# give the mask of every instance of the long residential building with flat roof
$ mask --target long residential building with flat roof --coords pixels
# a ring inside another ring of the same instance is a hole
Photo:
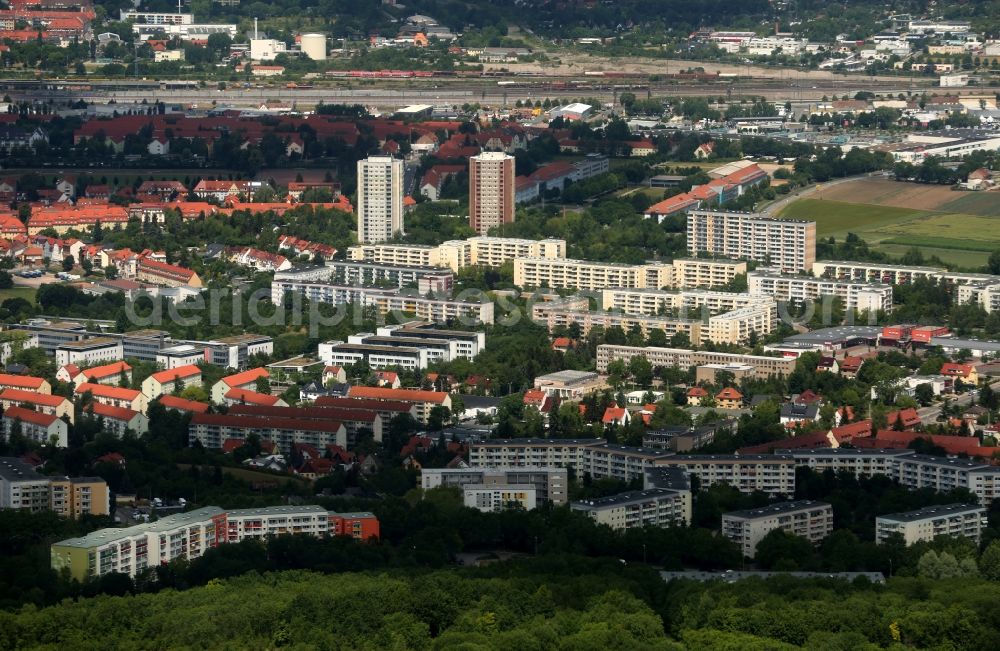
[[[554,467],[520,467],[499,469],[475,466],[466,468],[425,468],[421,470],[421,488],[426,490],[443,486],[508,486],[513,485],[534,487],[538,503],[565,504],[568,498],[568,472],[566,468]]]
[[[630,314],[657,315],[670,311],[686,311],[680,316],[700,317],[704,314],[715,314],[754,305],[764,304],[773,305],[774,301],[769,297],[755,294],[694,289],[687,290],[635,289],[623,288],[607,288],[601,291],[601,308],[605,310],[615,310]]]
[[[391,289],[336,285],[330,283],[281,279],[275,279],[271,286],[271,300],[277,305],[283,304],[286,294],[301,294],[313,302],[337,305],[353,304],[365,307],[375,307],[382,316],[392,312],[414,315],[418,319],[440,323],[458,319],[472,319],[485,324],[492,324],[494,320],[494,303],[488,300],[478,301],[457,299],[429,298],[412,293],[403,293],[398,289]]]
[[[746,558],[754,558],[758,544],[769,532],[780,529],[816,544],[833,532],[833,507],[828,503],[804,500],[779,503],[759,508],[727,513],[722,514],[722,535],[736,543]]]
[[[218,507],[209,506],[129,527],[100,529],[81,537],[62,540],[51,545],[51,568],[57,571],[65,570],[76,580],[83,581],[115,572],[134,577],[145,569],[155,567],[181,558],[190,560],[200,557],[209,549],[228,543],[237,543],[247,539],[289,534],[298,534],[318,536],[345,535],[361,540],[377,539],[380,533],[378,520],[370,513],[331,513],[318,506],[277,506],[226,511]]]
[[[746,365],[754,367],[753,376],[759,379],[786,376],[795,369],[795,358],[776,357],[672,348],[652,347],[641,347],[621,345],[602,344],[598,346],[596,358],[598,372],[605,373],[609,363],[618,360],[627,361],[634,357],[643,357],[649,361],[653,367],[672,367],[687,368],[709,364],[734,365]]]
[[[764,271],[754,271],[747,274],[748,292],[752,294],[772,296],[775,300],[797,303],[811,302],[829,296],[841,299],[848,310],[875,312],[879,311],[888,312],[892,310],[893,299],[892,286],[876,283],[831,280],[820,278],[772,273]]]
[[[710,210],[691,210],[687,216],[687,240],[689,253],[693,255],[704,253],[735,259],[745,259],[776,266],[786,271],[810,271],[815,260],[816,222],[770,218],[761,214]]]
[[[970,538],[979,544],[982,531],[988,524],[986,507],[969,504],[947,504],[930,506],[908,512],[888,514],[876,517],[876,543],[881,544],[886,542],[894,535],[900,535],[907,546],[920,542],[929,542],[940,536],[963,537]]]
[[[617,326],[626,331],[637,326],[645,336],[655,330],[663,331],[668,339],[679,333],[686,334],[692,342],[700,343],[706,341],[718,344],[742,344],[747,342],[753,333],[761,337],[772,332],[777,323],[777,306],[775,302],[764,297],[741,308],[710,316],[706,319],[623,313],[618,311],[597,311],[589,309],[589,299],[579,296],[532,304],[532,317],[535,322],[545,324],[550,331],[576,323],[584,336],[594,327],[607,328]]]
[[[602,498],[573,502],[570,508],[586,514],[596,522],[618,530],[651,526],[665,527],[672,526],[689,526],[692,518],[692,497],[690,476],[684,469],[672,467],[655,467],[645,469],[643,476],[643,490],[631,491]]]
[[[305,282],[327,282],[338,285],[378,286],[393,286],[400,288],[418,284],[421,279],[431,276],[436,277],[446,273],[451,278],[451,272],[435,266],[415,266],[395,264],[391,265],[349,260],[331,260],[320,266],[303,267],[276,272],[274,277],[279,280],[293,280]]]
[[[637,265],[558,258],[519,257],[514,259],[514,284],[523,288],[552,288],[596,291],[611,288],[638,289],[685,288],[722,286],[748,270],[744,261],[711,259],[679,259],[672,262],[652,261]]]
[[[437,246],[388,243],[364,244],[350,247],[347,252],[348,260],[389,265],[436,267],[446,267],[456,272],[465,267],[472,266],[498,267],[519,257],[545,258],[566,258],[566,241],[552,238],[537,240],[488,236],[477,236],[462,240],[449,240]]]

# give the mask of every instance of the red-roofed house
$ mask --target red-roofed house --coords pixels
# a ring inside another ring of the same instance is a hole
[[[82,383],[76,387],[75,394],[81,396],[89,392],[95,401],[111,406],[125,408],[145,414],[149,400],[140,391],[126,388],[89,383]]]
[[[375,371],[375,377],[378,387],[386,387],[394,389],[398,389],[401,385],[398,374],[393,371]]]
[[[2,418],[2,426],[5,437],[10,436],[15,423],[19,423],[22,435],[28,439],[44,445],[53,444],[57,447],[68,447],[68,424],[54,414],[48,414],[17,406],[12,406],[5,409]]]
[[[920,424],[921,420],[915,408],[908,408],[887,414],[887,423],[889,427],[895,428],[897,419],[902,419],[902,428],[907,431]]]
[[[700,406],[703,400],[709,396],[708,392],[703,387],[695,386],[689,389],[686,395],[687,399],[687,406]]]
[[[143,381],[142,392],[150,401],[162,395],[174,393],[178,388],[193,385],[200,385],[202,381],[201,376],[201,369],[196,365],[185,365],[157,372],[152,374]]]
[[[103,422],[103,429],[120,437],[130,430],[138,435],[148,432],[148,419],[144,414],[128,408],[115,406],[95,401],[86,407],[86,411]]]
[[[322,383],[325,385],[329,383],[346,383],[346,371],[340,366],[326,366],[323,371],[322,378]]]
[[[616,425],[619,426],[625,426],[630,422],[631,417],[627,409],[623,407],[618,407],[616,403],[613,403],[606,408],[602,418],[602,423],[607,427]]]
[[[54,415],[61,418],[65,417],[73,425],[75,416],[73,403],[63,396],[44,394],[34,392],[8,388],[0,392],[0,405],[6,410],[13,406],[24,406],[46,414]]]
[[[545,392],[539,389],[532,389],[525,392],[523,399],[523,405],[533,407],[543,414],[548,414],[552,409],[554,405],[554,399]]]
[[[966,384],[978,384],[979,377],[975,366],[967,364],[951,363],[946,363],[942,365],[940,373],[945,376],[959,379]]]
[[[123,375],[127,383],[131,382],[132,374],[132,367],[127,363],[123,361],[117,361],[112,363],[81,370],[73,379],[73,383],[78,386],[84,383],[93,383],[105,385],[120,385]]]
[[[269,373],[266,368],[260,367],[224,377],[215,384],[212,388],[212,401],[217,404],[224,404],[226,393],[232,389],[241,389],[256,390],[257,379],[266,379],[270,377]]]
[[[743,406],[743,396],[739,391],[732,387],[727,387],[715,395],[716,407],[723,409],[741,409]]]
[[[191,413],[205,413],[209,409],[210,405],[206,403],[186,399],[171,395],[161,395],[158,400],[159,404],[168,409],[173,409],[181,411],[185,411]]]
[[[435,407],[444,407],[450,410],[452,405],[451,399],[449,394],[441,392],[410,389],[395,389],[376,387],[352,386],[348,392],[348,397],[372,400],[410,403],[415,405],[417,409],[417,421],[427,422],[431,410]]]
[[[51,394],[51,387],[48,381],[42,378],[31,376],[16,375],[4,373],[0,373],[0,391],[7,389],[16,389],[24,391],[30,391],[42,394]]]
[[[229,406],[234,405],[246,405],[267,406],[272,407],[276,406],[287,407],[287,403],[278,397],[270,394],[266,394],[246,389],[234,388],[228,391],[224,396],[224,403]]]

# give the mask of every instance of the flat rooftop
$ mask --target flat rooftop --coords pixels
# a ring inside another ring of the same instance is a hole
[[[124,528],[110,528],[100,529],[78,538],[73,538],[57,542],[55,545],[65,547],[90,548],[144,534],[169,531],[180,527],[207,520],[226,512],[218,507],[211,506],[201,508],[188,512],[169,515],[154,522],[144,523]]]
[[[790,336],[783,340],[783,344],[794,343],[820,343],[830,341],[834,342],[860,338],[871,339],[877,338],[881,332],[881,327],[875,326],[837,326],[839,327],[824,328]]]
[[[657,498],[668,497],[673,495],[678,491],[665,488],[654,488],[645,490],[625,492],[601,498],[571,502],[571,508],[575,510],[586,510],[606,508],[650,501]]]
[[[769,505],[765,507],[735,511],[723,514],[723,517],[746,519],[755,519],[769,517],[776,515],[791,513],[818,508],[831,508],[830,503],[810,500],[796,500]]]
[[[943,517],[954,515],[981,512],[985,515],[985,508],[977,505],[969,504],[948,504],[946,505],[937,505],[926,507],[912,511],[882,515],[876,518],[880,520],[889,520],[899,522],[910,522],[922,520],[930,518]]]

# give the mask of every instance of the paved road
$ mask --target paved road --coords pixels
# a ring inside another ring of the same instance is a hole
[[[917,412],[921,420],[925,424],[931,424],[937,422],[937,418],[941,412],[941,405],[934,405],[929,407],[919,408]],[[973,403],[974,398],[978,399],[978,392],[973,396],[972,392],[967,392],[952,399],[949,404],[965,407]],[[1000,379],[989,385],[994,390],[1000,390]]]

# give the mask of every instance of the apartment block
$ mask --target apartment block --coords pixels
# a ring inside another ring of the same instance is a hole
[[[981,283],[958,286],[955,295],[956,303],[961,305],[970,304],[975,304],[982,308],[986,313],[992,313],[1000,309],[1000,282],[993,283]]]
[[[605,328],[617,326],[627,331],[635,325],[645,334],[653,330],[662,330],[668,338],[679,333],[685,334],[693,341],[702,341],[705,331],[703,322],[699,320],[656,316],[633,315],[613,312],[593,311],[589,310],[589,301],[583,297],[570,297],[570,298],[532,304],[532,319],[537,323],[545,325],[550,331],[560,327],[565,327],[575,323],[579,325],[584,336],[593,328],[598,326]]]
[[[719,483],[725,483],[744,493],[763,492],[773,496],[784,495],[793,495],[795,491],[795,460],[787,455],[674,455],[658,461],[657,465],[681,468],[693,476],[698,478],[700,486],[706,487]]]
[[[326,262],[325,266],[306,267],[277,272],[274,278],[282,280],[314,281],[327,282],[338,285],[381,286],[393,286],[400,288],[417,284],[426,277],[437,277],[445,273],[453,281],[452,274],[435,266],[425,266],[393,265],[354,261],[335,260]],[[450,289],[453,282],[447,284]]]
[[[475,236],[464,240],[449,240],[437,246],[381,243],[377,244],[365,244],[349,247],[347,251],[347,260],[387,265],[445,267],[455,272],[467,266],[498,267],[519,257],[546,258],[566,258],[566,241],[552,238],[537,240],[488,236]]]
[[[67,570],[72,578],[82,581],[114,572],[122,573],[134,577],[143,570],[179,559],[194,559],[203,555],[207,550],[226,543],[237,543],[250,538],[264,538],[275,535],[298,534],[318,536],[346,535],[362,541],[379,537],[379,521],[370,513],[342,513],[329,512],[317,506],[284,506],[226,511],[218,507],[208,506],[188,512],[166,516],[158,520],[129,527],[100,529],[82,537],[64,540],[51,545],[51,567],[57,571]]]
[[[383,418],[375,408],[353,408],[337,406],[302,406],[298,407],[233,404],[229,409],[226,415],[301,420],[316,420],[343,424],[347,434],[347,446],[354,445],[364,433],[369,435],[377,442],[382,442],[383,436]]]
[[[311,535],[324,538],[329,532],[329,513],[320,506],[273,506],[263,508],[233,509],[226,511],[226,540],[265,539],[272,536],[291,534]]]
[[[597,291],[607,288],[651,288],[674,287],[674,270],[671,263],[651,262],[641,265],[635,265],[567,259],[524,257],[514,259],[514,285],[524,288],[540,288],[571,289]]]
[[[605,443],[604,439],[492,439],[473,444],[470,451],[470,464],[474,467],[485,467],[502,469],[530,467],[553,467],[578,469],[581,464],[582,448]]]
[[[726,513],[722,515],[722,535],[736,543],[747,558],[754,558],[758,543],[770,532],[779,529],[806,539],[815,544],[820,542],[833,531],[833,507],[828,503],[805,500],[800,500],[771,505],[766,507]]]
[[[709,288],[725,286],[737,276],[747,272],[747,264],[743,261],[724,259],[698,258],[679,258],[672,261],[675,288]]]
[[[773,298],[746,293],[725,292],[693,289],[685,290],[607,288],[601,291],[601,308],[605,310],[615,310],[631,314],[654,315],[663,314],[668,311],[684,311],[681,316],[696,318],[706,315],[743,308],[752,305],[764,304],[773,305]]]
[[[519,257],[534,257],[546,259],[560,259],[566,257],[566,244],[565,240],[553,238],[538,240],[498,237],[481,235],[465,239],[468,250],[467,258],[469,265],[496,268]]]
[[[913,451],[905,449],[895,450],[881,450],[838,448],[822,448],[807,450],[800,449],[784,450],[776,450],[777,454],[792,456],[798,466],[807,467],[818,473],[829,470],[835,473],[848,472],[859,478],[864,478],[880,475],[896,478],[899,458],[913,456]]]
[[[403,201],[404,164],[402,160],[387,156],[371,156],[364,160],[359,160],[357,164],[358,193],[357,210],[357,225],[358,241],[364,243],[390,240],[395,235],[404,232]]]
[[[463,495],[463,502],[466,507],[474,508],[482,512],[496,512],[511,509],[533,510],[537,505],[537,492],[534,486],[525,484],[521,485],[513,484],[467,484],[462,487]]]
[[[894,265],[865,262],[822,260],[812,263],[811,273],[815,277],[851,283],[877,283],[890,285],[911,284],[919,280],[940,281],[946,269],[936,267]]]
[[[927,507],[913,511],[883,515],[876,518],[876,543],[883,544],[893,535],[899,534],[907,546],[920,542],[931,541],[940,536],[961,537],[970,538],[979,544],[982,530],[988,526],[987,511],[981,506],[966,504],[947,504]]]
[[[691,490],[673,490],[657,488],[647,490],[631,491],[605,497],[575,502],[571,503],[571,509],[585,514],[597,523],[605,525],[616,530],[620,530],[650,526],[654,527],[689,526],[691,518]]]
[[[19,406],[9,406],[3,413],[0,423],[4,435],[8,440],[15,428],[19,428],[21,436],[28,440],[44,445],[51,445],[64,448],[68,446],[68,424],[53,413],[45,413]]]
[[[422,423],[427,423],[431,411],[437,407],[451,409],[452,405],[451,396],[446,392],[412,389],[396,389],[381,387],[356,386],[349,387],[347,398],[376,402],[386,402],[394,404],[412,404],[415,408],[415,418]]]
[[[640,347],[604,344],[597,347],[597,371],[605,374],[609,363],[617,360],[628,361],[633,357],[640,356],[646,358],[653,367],[671,367],[688,368],[692,366],[702,366],[711,364],[722,365],[737,365],[753,367],[753,377],[760,379],[791,374],[795,367],[795,360],[791,358],[765,356],[656,347]]]
[[[749,344],[754,337],[762,337],[768,335],[775,329],[777,322],[777,305],[772,301],[750,305],[709,317],[707,331],[703,329],[703,339],[715,344]]]
[[[300,294],[312,302],[339,305],[353,304],[364,307],[375,307],[382,316],[392,312],[413,316],[418,319],[438,323],[459,319],[470,319],[491,325],[494,321],[494,305],[492,301],[479,302],[470,300],[427,298],[414,292],[403,293],[402,290],[335,285],[330,283],[275,279],[271,285],[271,301],[278,305],[282,305],[287,294]]]
[[[486,235],[492,229],[514,222],[515,212],[515,162],[514,157],[502,152],[484,152],[469,158],[469,225],[477,234]]]
[[[347,255],[348,260],[355,261],[361,261],[374,264],[413,267],[432,267],[449,266],[440,263],[440,247],[425,245],[416,245],[381,243],[366,243],[348,248]],[[463,265],[452,267],[452,271],[457,271]]]
[[[110,514],[110,492],[106,482],[98,477],[51,477],[49,489],[50,509],[63,517],[78,518],[84,515],[101,515],[105,516]]]
[[[837,297],[843,301],[845,309],[852,310],[874,312],[879,311],[888,312],[892,311],[892,286],[884,284],[840,281],[759,271],[747,273],[748,292],[752,294],[772,296],[775,300],[799,303],[815,301],[827,296]]]
[[[807,466],[821,471],[827,468],[849,470],[853,468],[858,476],[870,476],[874,474],[883,474],[910,488],[930,488],[942,492],[964,487],[976,496],[980,504],[987,506],[1000,495],[1000,466],[994,466],[986,462],[963,458],[920,455],[906,449],[880,450],[853,450],[840,448],[835,450],[828,449],[777,451],[795,459],[797,465]]]
[[[493,468],[472,466],[468,468],[439,468],[433,469],[425,468],[421,470],[421,488],[426,490],[442,486],[454,486],[463,488],[468,486],[491,487],[527,486],[534,490],[534,498],[537,503],[550,503],[556,505],[561,505],[567,503],[568,479],[568,472],[565,468],[549,466],[537,467]]]
[[[331,420],[317,420],[257,415],[196,413],[192,415],[188,430],[190,443],[198,442],[206,448],[221,449],[227,440],[245,441],[252,433],[264,440],[274,442],[284,454],[289,454],[294,443],[306,443],[321,449],[331,443],[345,448],[348,444],[347,431],[342,423]]]
[[[15,457],[0,457],[0,509],[25,510],[35,512],[47,510],[50,506],[49,490],[50,478],[37,473],[30,465]]]
[[[775,219],[760,214],[706,210],[691,210],[687,217],[687,233],[688,251],[693,255],[706,252],[716,256],[737,259],[745,259],[776,266],[787,271],[810,271],[815,260],[816,228],[815,222]]]

